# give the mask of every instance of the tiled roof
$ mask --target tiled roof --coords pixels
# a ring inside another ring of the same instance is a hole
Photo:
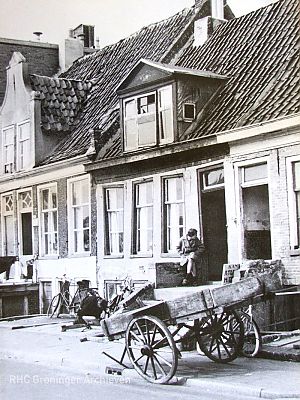
[[[206,69],[213,72],[226,75],[230,77],[228,81],[207,108],[205,113],[201,113],[197,121],[181,139],[187,139],[204,136],[218,132],[290,115],[300,112],[300,50],[299,46],[300,32],[300,8],[298,0],[280,0],[273,4],[219,26],[207,42],[200,48],[191,47],[184,52],[178,61],[178,65],[189,68]]]
[[[47,132],[53,132],[57,133],[64,132],[69,132],[76,121],[76,119],[87,97],[92,85],[91,82],[86,82],[78,80],[59,78],[51,78],[44,76],[34,75],[30,75],[30,79],[33,90],[39,92],[39,96],[41,100],[41,116],[42,128]]]
[[[88,102],[80,116],[80,121],[73,130],[70,135],[60,142],[58,147],[42,162],[45,164],[84,154],[90,145],[90,129],[98,128],[101,134],[111,127],[112,119],[118,113],[110,112],[118,107],[118,98],[115,92],[115,88],[141,58],[146,58],[159,62],[169,50],[182,32],[194,19],[194,8],[186,9],[172,17],[162,21],[143,28],[136,33],[116,43],[77,60],[67,71],[62,74],[60,78],[88,80],[93,79],[93,85]]]
[[[180,67],[212,72],[229,77],[227,82],[207,105],[206,109],[199,114],[196,120],[180,139],[182,140],[195,138],[300,112],[299,41],[300,37],[299,26],[299,0],[280,0],[275,3],[246,15],[219,25],[209,39],[200,47],[192,47],[192,30],[188,31],[190,37],[185,38],[184,47],[175,64]],[[47,158],[44,163],[54,162],[71,157],[84,154],[91,143],[89,129],[98,128],[97,139],[100,150],[97,159],[108,158],[121,155],[121,143],[119,121],[118,100],[115,89],[128,74],[141,58],[145,58],[157,62],[166,62],[165,54],[187,26],[192,27],[194,8],[184,11],[167,20],[145,27],[134,35],[79,60],[60,77],[71,79],[94,80],[88,101],[80,115],[79,121],[72,131]]]

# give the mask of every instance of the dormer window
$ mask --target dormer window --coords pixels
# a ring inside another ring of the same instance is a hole
[[[124,116],[124,134],[125,150],[132,150],[153,145],[167,143],[173,140],[173,119],[172,115],[173,111],[172,106],[172,88],[170,84],[168,86],[140,95],[128,98],[123,100]]]

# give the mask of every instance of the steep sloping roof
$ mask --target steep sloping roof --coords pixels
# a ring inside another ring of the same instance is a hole
[[[66,132],[70,131],[75,122],[78,115],[87,97],[93,83],[84,81],[59,78],[51,78],[44,76],[34,75],[30,75],[30,79],[31,85],[34,91],[39,92],[41,101],[41,117],[42,127],[46,132],[57,133]]]
[[[76,61],[71,68],[61,75],[61,78],[87,80],[93,79],[93,85],[88,103],[80,115],[80,119],[70,135],[60,142],[58,147],[44,160],[44,164],[61,160],[80,155],[85,153],[90,144],[90,138],[89,129],[99,128],[100,133],[106,131],[114,121],[112,121],[110,113],[115,109],[118,104],[118,98],[115,92],[115,88],[141,58],[148,58],[154,61],[160,61],[181,33],[194,18],[194,8],[190,9],[186,9],[172,17],[162,21],[143,28],[139,31],[131,36],[114,44],[95,52]]]
[[[221,90],[216,93],[214,98],[198,116],[196,120],[179,140],[183,140],[200,137],[263,121],[294,114],[300,112],[299,41],[300,37],[299,14],[299,0],[279,0],[278,2],[218,26],[210,38],[200,47],[193,47],[191,38],[186,38],[184,47],[175,63],[177,67],[189,68],[227,76],[228,80]],[[98,142],[100,149],[96,159],[108,158],[121,155],[121,142],[119,124],[118,100],[115,90],[140,59],[144,58],[156,62],[165,62],[165,54],[187,26],[191,27],[195,17],[193,7],[164,21],[144,28],[135,34],[123,40],[79,60],[60,77],[70,79],[93,80],[90,96],[70,135],[63,139],[55,150],[43,163],[49,163],[84,154],[90,145],[90,136],[89,129],[99,128]]]
[[[219,26],[207,42],[200,48],[191,47],[182,54],[177,64],[184,67],[202,69],[229,76],[229,80],[215,99],[199,117],[197,121],[181,139],[189,139],[273,119],[293,114],[300,112],[300,11],[299,0],[279,0],[278,2],[236,19]]]

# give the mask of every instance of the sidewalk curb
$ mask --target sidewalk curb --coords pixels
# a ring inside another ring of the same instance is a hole
[[[248,385],[247,386],[243,385],[243,387],[238,387],[235,385],[229,383],[219,382],[214,381],[216,380],[206,378],[203,380],[192,378],[188,378],[187,381],[186,386],[195,387],[200,387],[204,390],[214,392],[217,390],[227,394],[246,395],[254,397],[269,399],[289,398],[300,398],[300,393],[288,393],[272,392],[262,388],[254,388]]]

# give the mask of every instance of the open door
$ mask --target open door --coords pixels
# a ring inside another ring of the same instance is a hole
[[[200,202],[201,206],[203,239],[208,259],[208,280],[213,281],[220,281],[222,277],[223,264],[227,263],[228,256],[227,245],[227,230],[226,221],[225,198],[224,181],[223,168],[216,169],[205,171],[200,174],[201,184]]]

